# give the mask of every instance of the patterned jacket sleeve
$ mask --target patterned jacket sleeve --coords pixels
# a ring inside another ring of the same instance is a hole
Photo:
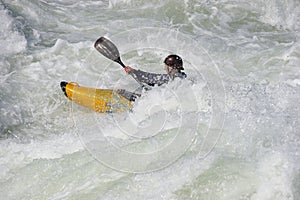
[[[170,78],[169,79],[169,75],[165,74],[161,74],[151,73],[145,72],[141,70],[132,69],[129,73],[136,81],[140,83],[149,85],[150,86],[158,85],[159,86],[163,84],[168,82]]]

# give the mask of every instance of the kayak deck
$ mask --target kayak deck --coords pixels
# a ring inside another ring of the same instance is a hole
[[[82,86],[79,86],[79,84],[74,82],[66,82],[62,81],[60,84],[62,90],[67,97],[74,102],[80,105],[100,113],[113,113],[124,112],[132,109],[132,102],[137,97],[133,95],[128,98],[129,94],[133,94],[135,93],[128,92],[124,90],[102,89],[94,88],[90,88]],[[136,95],[138,96],[138,94],[134,94]]]

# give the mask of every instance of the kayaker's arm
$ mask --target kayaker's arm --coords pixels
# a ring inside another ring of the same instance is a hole
[[[163,84],[168,82],[169,80],[169,76],[166,74],[161,74],[151,73],[145,72],[141,70],[137,70],[130,67],[126,67],[125,70],[125,71],[133,77],[137,82],[149,85],[150,86],[158,85],[159,86]]]

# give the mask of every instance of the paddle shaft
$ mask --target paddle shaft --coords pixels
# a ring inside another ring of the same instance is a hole
[[[124,69],[126,67],[123,62],[122,62],[120,57],[119,57],[115,60],[113,60],[122,66]]]

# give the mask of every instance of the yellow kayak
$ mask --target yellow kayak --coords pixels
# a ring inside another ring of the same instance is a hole
[[[81,86],[77,83],[73,82],[66,82],[62,81],[60,84],[61,88],[67,97],[78,104],[100,113],[110,113],[123,112],[132,109],[132,103],[137,97],[141,95],[122,90],[102,89],[90,88]]]

